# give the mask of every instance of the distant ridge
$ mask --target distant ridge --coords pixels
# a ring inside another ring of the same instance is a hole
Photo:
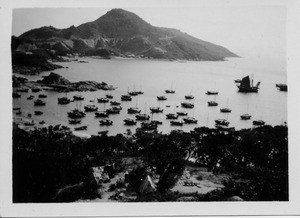
[[[153,26],[135,14],[122,9],[113,9],[94,21],[82,24],[76,27],[74,26],[64,29],[58,29],[52,26],[39,28],[28,31],[18,37],[20,44],[11,46],[20,51],[20,45],[24,50],[24,41],[30,44],[34,44],[30,48],[34,47],[53,50],[59,55],[64,55],[78,53],[81,55],[96,55],[108,58],[112,55],[126,57],[140,57],[145,58],[168,59],[196,60],[203,61],[220,61],[227,57],[237,57],[237,55],[223,47],[212,43],[201,40],[175,29],[158,27]]]

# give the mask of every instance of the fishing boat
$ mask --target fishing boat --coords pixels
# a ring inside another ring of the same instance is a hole
[[[162,121],[154,120],[152,120],[151,123],[154,123],[158,125],[162,125],[164,123]]]
[[[114,108],[110,108],[106,110],[107,114],[119,114],[120,112],[120,110],[115,110]]]
[[[239,92],[248,93],[258,92],[260,83],[260,82],[259,80],[255,86],[253,84],[253,80],[251,77],[251,81],[249,76],[245,76],[247,77],[242,78],[241,82],[238,84],[237,85],[237,86],[239,90]]]
[[[183,118],[183,121],[187,124],[195,124],[199,121],[198,120],[192,117],[185,117],[187,118]]]
[[[229,121],[228,121],[224,119],[218,119],[214,121],[216,122],[215,123],[216,125],[227,126],[229,125]]]
[[[23,124],[26,126],[34,126],[35,124],[36,123],[32,120],[31,122],[28,121]]]
[[[218,103],[214,101],[209,101],[208,104],[208,106],[218,106]]]
[[[43,120],[38,123],[42,125],[45,124],[45,121]]]
[[[121,103],[116,101],[110,101],[110,105],[117,106],[121,105]]]
[[[42,90],[42,89],[38,87],[35,87],[30,90],[33,92],[38,92]]]
[[[113,106],[112,109],[115,110],[121,111],[122,109],[122,107],[120,106]]]
[[[31,96],[27,97],[27,100],[31,100],[36,96],[30,95]]]
[[[129,92],[127,93],[131,96],[136,96],[140,93],[136,91],[131,91],[133,92]]]
[[[106,94],[106,98],[108,99],[112,99],[113,97],[114,96],[110,94]]]
[[[74,128],[75,132],[76,131],[86,130],[87,128],[86,124],[85,126],[77,127]]]
[[[127,111],[128,113],[129,114],[134,114],[142,112],[141,111],[139,108],[135,107],[130,107],[130,109],[129,107]]]
[[[276,84],[276,88],[277,86],[278,90],[283,91],[287,91],[288,88],[286,84]]]
[[[100,118],[104,118],[109,116],[110,115],[106,112],[108,111],[98,111],[100,112],[95,112],[95,117]]]
[[[41,111],[34,111],[34,114],[37,115],[42,115],[44,113]]]
[[[41,100],[42,99],[38,99],[34,101],[34,106],[45,106],[46,104],[47,103]]]
[[[132,119],[126,118],[125,120],[124,118],[125,125],[136,125],[137,122],[136,121]]]
[[[109,99],[107,98],[99,98],[97,99],[98,103],[108,103],[109,101]]]
[[[230,113],[232,110],[228,108],[222,108],[221,107],[220,112],[225,113]]]
[[[68,114],[68,117],[76,119],[78,118],[82,118],[86,116],[86,114],[82,111],[78,109],[74,108],[76,109],[74,109],[66,114]]]
[[[194,104],[186,102],[182,102],[184,103],[181,103],[181,106],[184,108],[194,108]]]
[[[122,95],[121,97],[121,101],[131,101],[132,99],[133,98],[129,95]]]
[[[77,101],[84,100],[84,97],[81,95],[74,95],[73,98],[74,101]]]
[[[109,126],[113,124],[113,121],[106,119],[102,119],[104,120],[100,120],[99,122],[101,126]]]
[[[170,121],[170,124],[176,126],[183,126],[183,122],[181,121]]]
[[[136,120],[140,121],[149,120],[150,118],[150,116],[146,114],[137,114],[136,116]]]
[[[69,122],[69,124],[80,124],[81,122],[81,120],[79,119],[70,119]]]
[[[158,126],[158,124],[154,122],[150,121],[152,122],[142,122],[141,124],[141,128],[147,130],[156,130]]]
[[[249,114],[243,114],[239,117],[241,117],[241,120],[247,120],[251,119],[252,116]]]
[[[86,112],[94,112],[98,110],[98,109],[99,108],[94,105],[88,105],[84,106],[85,113]]]
[[[142,91],[137,91],[138,94],[141,95],[139,94],[144,94],[144,92]]]
[[[159,107],[150,107],[151,114],[152,113],[162,113],[163,111],[163,109]]]
[[[66,97],[62,97],[58,98],[58,104],[63,104],[61,105],[69,104],[70,103],[70,99],[69,99]]]
[[[19,93],[15,92],[13,92],[12,95],[13,98],[20,98],[21,96]]]
[[[178,117],[178,115],[173,113],[168,113],[170,114],[166,114],[166,118],[169,119],[177,119]]]
[[[165,90],[165,93],[170,94],[176,93],[175,92],[175,90],[169,89]]]
[[[43,94],[38,95],[39,98],[47,98],[47,95]]]
[[[171,105],[166,105],[166,107],[171,107]]]
[[[218,95],[219,92],[217,91],[208,91],[207,90],[206,95]]]
[[[258,126],[264,125],[266,123],[262,120],[254,120],[253,123],[253,125]]]
[[[182,111],[178,111],[180,112],[176,112],[178,116],[187,116],[188,114],[189,113]]]
[[[187,95],[186,94],[185,99],[188,100],[194,99],[194,96],[192,95]]]
[[[14,112],[16,110],[21,110],[21,107],[16,107],[18,108],[13,108]]]
[[[168,99],[164,96],[157,96],[157,100],[163,101]]]
[[[21,115],[22,113],[20,110],[16,112],[16,115]]]
[[[19,92],[28,92],[30,90],[27,88],[20,88],[15,91]]]

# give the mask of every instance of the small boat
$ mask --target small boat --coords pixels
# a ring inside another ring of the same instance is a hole
[[[30,90],[27,88],[21,88],[16,90],[18,92],[28,92]]]
[[[39,98],[47,98],[47,95],[43,94],[38,95]]]
[[[219,119],[215,120],[216,125],[227,126],[229,125],[229,122],[227,120],[223,119]]]
[[[112,99],[114,97],[110,94],[106,94],[106,98],[108,99]]]
[[[86,130],[87,128],[86,124],[85,126],[77,127],[74,128],[75,132],[76,131]]]
[[[241,118],[241,120],[247,120],[251,119],[252,116],[248,114],[244,114],[240,116]]]
[[[194,99],[194,96],[190,95],[186,95],[185,98],[185,99],[189,100]]]
[[[38,123],[42,125],[45,124],[45,121],[43,120]]]
[[[101,111],[99,112],[95,112],[95,117],[100,118],[104,118],[109,116],[109,114],[105,111]]]
[[[97,99],[98,103],[108,103],[109,101],[109,99],[107,98],[99,98]]]
[[[66,97],[60,97],[62,98],[58,98],[58,104],[60,104],[64,105],[65,104],[69,104],[70,103],[70,99],[69,99]]]
[[[21,96],[19,93],[15,92],[13,92],[12,95],[13,98],[20,98]]]
[[[81,122],[81,120],[79,119],[70,119],[69,122],[69,124],[80,124]]]
[[[107,114],[119,114],[120,112],[120,110],[115,110],[114,108],[110,108],[106,110]]]
[[[173,113],[168,113],[170,114],[166,114],[166,118],[169,119],[177,119],[178,117],[178,115]]]
[[[141,95],[139,94],[144,94],[144,92],[142,91],[137,91],[138,94]]]
[[[14,112],[16,110],[21,110],[21,107],[16,107],[18,108],[13,108]]]
[[[82,118],[86,116],[86,114],[82,111],[78,109],[74,108],[76,109],[74,109],[66,114],[68,114],[68,117],[76,119],[78,118]]]
[[[158,125],[162,125],[164,123],[162,121],[154,120],[152,120],[151,123],[154,123]]]
[[[44,113],[41,111],[34,111],[34,114],[37,115],[42,115]]]
[[[132,119],[126,118],[125,120],[124,118],[125,125],[136,125],[137,122],[136,121]]]
[[[131,101],[132,99],[133,98],[129,95],[122,95],[121,97],[121,101]]]
[[[127,93],[131,96],[137,96],[139,93],[136,91],[131,91],[133,92],[129,92]]]
[[[185,117],[187,118],[183,118],[183,121],[187,124],[195,124],[199,121],[198,120],[192,117]]]
[[[241,82],[238,84],[237,85],[237,86],[239,90],[239,92],[248,93],[258,92],[259,88],[260,82],[256,82],[258,83],[254,86],[253,84],[253,80],[252,77],[250,82],[250,78],[251,77],[247,76],[243,78],[242,78]]]
[[[183,122],[181,121],[170,121],[170,124],[176,126],[183,126]]]
[[[230,113],[232,110],[228,108],[222,108],[221,107],[220,112],[225,113]]]
[[[168,99],[164,96],[157,96],[157,100],[163,101]]]
[[[260,126],[260,125],[264,125],[266,123],[262,120],[254,120],[253,123],[253,125]]]
[[[31,96],[27,97],[27,100],[31,100],[35,97],[33,95],[29,95]]]
[[[166,105],[166,107],[172,107],[170,105]]]
[[[206,94],[209,95],[218,95],[219,92],[217,91],[207,91]]]
[[[104,120],[100,120],[99,122],[101,126],[109,126],[113,124],[113,121],[106,119],[102,119]]]
[[[152,121],[150,122],[142,122],[141,124],[141,128],[147,130],[156,130],[158,126],[158,124]]]
[[[184,108],[194,108],[194,104],[186,102],[182,102],[184,103],[181,103],[181,106]]]
[[[187,116],[189,114],[187,112],[179,111],[180,112],[176,112],[178,116]]]
[[[152,113],[162,113],[163,111],[163,109],[159,107],[150,107],[151,114]]]
[[[85,113],[86,112],[94,112],[98,110],[98,109],[99,108],[94,105],[88,105],[84,106]]]
[[[150,116],[146,114],[137,114],[136,116],[136,120],[142,121],[145,120],[149,120],[150,118]]]
[[[81,101],[79,100],[84,100],[84,97],[81,95],[74,95],[73,98],[74,101],[79,101],[77,100]]]
[[[99,131],[98,134],[101,135],[107,135],[109,131],[107,130],[103,131]]]
[[[35,124],[36,123],[32,120],[30,123],[29,121],[24,123],[25,126],[34,126]]]
[[[41,88],[37,87],[33,88],[30,90],[33,92],[38,92],[42,90]]]
[[[214,101],[209,101],[208,104],[208,106],[218,106],[218,103]]]
[[[281,91],[287,91],[288,88],[286,84],[276,84],[276,87]]]
[[[234,82],[237,83],[241,83],[242,81],[242,79],[235,79]]]
[[[165,90],[165,93],[170,94],[176,93],[175,92],[175,90],[169,89]]]
[[[139,108],[135,107],[130,107],[130,109],[129,107],[127,111],[128,113],[129,114],[136,114],[141,112],[141,110]]]
[[[38,99],[34,101],[34,106],[45,106],[46,104],[47,103],[39,99]]]
[[[113,106],[112,109],[115,110],[121,111],[122,109],[122,107],[120,106]]]
[[[114,106],[118,106],[122,104],[121,103],[116,101],[110,101],[110,104]]]
[[[16,112],[16,115],[21,115],[22,113],[20,110]]]

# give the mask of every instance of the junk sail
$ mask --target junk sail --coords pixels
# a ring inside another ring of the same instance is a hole
[[[243,78],[242,78],[241,82],[238,84],[237,85],[238,89],[239,87],[239,92],[249,93],[250,92],[258,92],[259,88],[260,82],[257,82],[256,86],[253,86],[253,78],[250,82],[250,78],[251,77],[247,76]]]

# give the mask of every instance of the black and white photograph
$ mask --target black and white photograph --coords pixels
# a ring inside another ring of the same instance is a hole
[[[293,58],[288,49],[290,42],[287,33],[292,2],[299,7],[299,1],[284,1],[244,4],[229,1],[223,4],[219,0],[209,5],[206,0],[199,4],[195,1],[174,1],[159,5],[158,1],[144,1],[148,4],[136,3],[110,3],[90,1],[74,1],[74,5],[67,1],[64,7],[57,3],[36,5],[15,1],[6,5],[11,16],[6,44],[10,52],[5,55],[10,62],[7,69],[2,72],[8,79],[5,91],[9,109],[5,116],[9,123],[7,127],[10,154],[5,153],[10,161],[9,173],[12,205],[65,205],[98,205],[103,208],[131,204],[130,208],[139,203],[162,206],[166,203],[180,205],[208,205],[217,203],[250,205],[262,203],[293,204],[295,193],[292,189],[291,174],[295,175],[294,167],[295,145],[289,140],[295,132],[296,114],[289,109],[300,105],[287,102],[298,97],[291,97],[294,69],[288,64]],[[268,209],[270,215],[281,213],[272,210]],[[249,215],[257,213],[252,210]]]

